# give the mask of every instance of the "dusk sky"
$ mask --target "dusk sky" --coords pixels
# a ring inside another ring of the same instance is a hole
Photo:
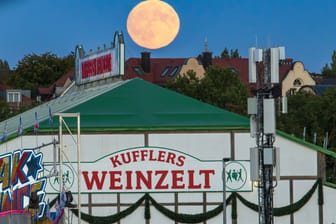
[[[152,57],[196,57],[204,51],[204,42],[207,37],[209,51],[213,52],[213,56],[219,56],[225,47],[229,49],[237,49],[242,57],[247,57],[248,48],[255,46],[262,48],[282,46],[286,47],[286,57],[292,58],[296,61],[302,61],[309,72],[319,73],[326,63],[330,64],[332,53],[336,48],[336,0],[313,0],[283,0],[279,1],[265,0],[236,0],[232,1],[218,0],[169,0],[165,1],[175,9],[180,19],[180,30],[175,40],[169,45],[163,48],[155,50],[150,50],[137,46],[130,38],[127,32],[126,24],[128,14],[140,0],[0,0],[0,19],[1,23],[0,42],[0,59],[7,60],[12,68],[27,54],[39,54],[51,52],[61,57],[67,55],[74,50],[76,45],[82,44],[85,50],[93,49],[111,42],[116,31],[122,31],[125,37],[126,59],[130,57],[139,57],[141,51],[150,51]]]

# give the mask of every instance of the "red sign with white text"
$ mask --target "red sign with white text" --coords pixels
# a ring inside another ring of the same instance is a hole
[[[92,59],[86,60],[81,62],[81,69],[82,79],[83,79],[99,75],[106,73],[112,72],[112,55],[111,53],[107,53],[109,54],[102,55],[98,57]]]

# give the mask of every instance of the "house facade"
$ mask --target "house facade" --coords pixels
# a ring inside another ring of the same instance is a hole
[[[21,109],[23,107],[31,105],[31,91],[29,90],[15,89],[9,86],[2,83],[0,83],[0,99],[8,103],[9,106],[12,111],[17,111]]]
[[[308,71],[305,70],[304,65],[302,62],[295,62],[293,65],[292,69],[286,74],[282,80],[281,85],[282,96],[291,95],[293,95],[298,92],[302,87],[307,85],[311,86],[315,86],[316,84],[315,80],[312,78]]]

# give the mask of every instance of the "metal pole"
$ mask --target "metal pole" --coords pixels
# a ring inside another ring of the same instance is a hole
[[[223,158],[223,176],[222,174],[223,182],[223,224],[226,224],[226,180],[225,171],[226,173],[225,168],[225,161]]]
[[[63,185],[62,165],[63,159],[63,145],[62,128],[62,116],[59,116],[59,165],[60,163],[59,169],[60,171],[58,176],[59,180],[60,188],[60,194],[59,196],[61,200],[61,198],[62,191]]]
[[[81,162],[80,153],[80,119],[80,115],[78,112],[77,117],[77,161],[77,166],[78,172],[77,170],[78,184],[78,224],[82,223],[81,222],[81,183],[80,179],[81,175],[80,160]]]
[[[225,170],[226,164],[224,164],[230,160],[229,158],[223,158],[223,173],[222,177],[223,181],[223,224],[226,224],[227,223],[226,206],[227,206],[226,201],[226,168]]]
[[[78,198],[78,224],[82,223],[81,222],[81,183],[80,179],[81,175],[80,162],[81,158],[80,157],[80,113],[55,113],[54,115],[59,117],[59,132],[60,138],[59,136],[60,152],[61,150],[60,157],[60,174],[62,177],[62,163],[63,157],[61,156],[63,152],[63,144],[62,127],[63,117],[77,117],[77,138],[76,142],[77,148],[77,172],[78,190],[77,194]],[[65,122],[65,127],[67,127],[66,123]],[[69,129],[67,130],[71,132]],[[72,132],[71,135],[72,137]],[[61,184],[60,187],[61,189]]]
[[[273,224],[273,211],[272,213],[273,205],[273,164],[266,164],[264,160],[265,149],[273,148],[273,134],[268,134],[264,132],[264,115],[265,117],[264,110],[265,106],[263,100],[273,98],[272,94],[271,73],[271,53],[270,49],[265,49],[263,54],[264,58],[264,83],[261,83],[262,88],[260,89],[260,93],[257,94],[258,100],[258,115],[259,119],[258,134],[259,138],[258,142],[259,154],[260,179],[261,187],[259,191],[259,204],[260,208],[259,221],[262,224]]]
[[[57,174],[57,168],[56,164],[57,158],[57,153],[56,149],[57,150],[56,144],[56,140],[54,137],[53,144],[53,171],[52,173],[54,176],[59,174]]]

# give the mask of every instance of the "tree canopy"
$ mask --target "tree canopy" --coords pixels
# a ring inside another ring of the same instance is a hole
[[[321,96],[317,96],[310,93],[299,93],[288,97],[288,114],[278,116],[277,121],[277,129],[281,130],[312,143],[316,144],[322,147],[327,147],[329,150],[336,151],[336,101],[334,100],[336,97],[336,87],[328,90]],[[327,174],[327,180],[336,184],[336,160],[327,156],[326,162]]]
[[[318,135],[316,144],[322,146],[324,138],[328,132],[328,147],[336,149],[336,128],[334,124],[336,123],[336,101],[334,100],[336,97],[336,87],[328,90],[321,96],[314,95],[310,93],[301,92],[288,97],[288,114],[278,117],[278,129],[302,138],[304,128],[306,132],[305,140],[313,143],[314,134]]]
[[[234,58],[241,58],[241,56],[239,54],[238,49],[233,50],[231,49],[229,53],[229,51],[226,47],[222,52],[220,56],[220,58],[227,58],[225,59]]]
[[[8,70],[9,72],[10,68],[8,62],[5,60],[0,59],[0,70]]]
[[[331,58],[331,62],[329,66],[329,64],[325,64],[325,65],[322,69],[322,75],[326,78],[336,78],[336,50],[334,50]]]
[[[323,137],[323,128],[320,123],[321,122],[319,109],[321,109],[322,104],[321,97],[305,92],[300,92],[295,95],[288,96],[288,113],[284,115],[279,115],[277,122],[277,128],[286,132],[294,135],[300,138],[303,137],[303,132],[305,128],[306,134],[305,139],[308,141],[313,142],[314,133],[318,133],[318,137]],[[319,144],[322,138],[319,138],[318,142]]]
[[[54,54],[48,52],[40,55],[34,54],[29,54],[24,56],[18,63],[17,67],[7,79],[6,82],[9,85],[15,88],[26,89],[30,89],[32,92],[32,97],[36,94],[38,87],[48,87],[65,73],[74,67],[74,55],[70,54],[64,57],[59,58]]]
[[[206,71],[202,79],[198,79],[195,72],[190,70],[186,74],[177,76],[175,79],[168,81],[167,88],[171,89],[210,104],[235,112],[242,114],[246,114],[246,104],[247,98],[249,94],[248,88],[241,82],[236,72],[235,72],[230,69],[223,68],[210,66]]]
[[[9,75],[11,71],[10,68],[9,63],[5,60],[0,59],[0,72],[1,80],[2,80],[7,76]]]
[[[10,113],[10,109],[8,103],[4,102],[6,101],[0,100],[0,121],[7,119],[11,114]]]

